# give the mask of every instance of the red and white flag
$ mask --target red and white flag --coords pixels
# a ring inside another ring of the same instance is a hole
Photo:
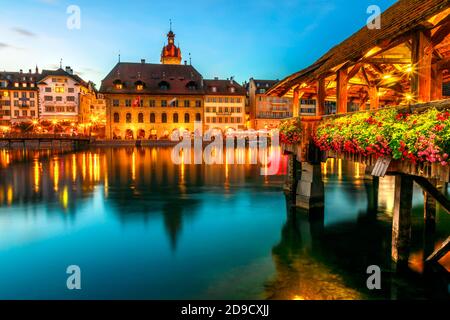
[[[139,107],[141,102],[141,98],[139,95],[133,102],[133,107]]]

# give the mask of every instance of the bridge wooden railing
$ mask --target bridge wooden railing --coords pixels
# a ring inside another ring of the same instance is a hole
[[[19,133],[9,133],[5,134],[0,134],[0,140],[58,140],[81,141],[89,141],[91,137],[82,135],[73,136],[69,134],[39,134]]]

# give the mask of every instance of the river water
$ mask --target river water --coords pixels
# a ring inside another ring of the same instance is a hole
[[[0,299],[412,299],[449,299],[448,279],[423,275],[424,246],[423,197],[419,188],[415,188],[410,270],[399,274],[394,273],[390,258],[392,213],[394,202],[393,177],[380,178],[378,208],[369,200],[372,189],[371,180],[365,177],[363,165],[331,159],[323,167],[326,192],[325,211],[309,213],[291,208],[283,192],[286,159],[282,160],[279,175],[261,176],[259,165],[175,165],[171,160],[171,148],[101,148],[72,153],[60,153],[53,151],[0,150]],[[450,233],[450,215],[439,209],[434,244],[436,248]],[[382,290],[371,291],[366,288],[367,268],[372,264],[382,268]],[[68,291],[66,268],[75,264],[81,268],[81,290]],[[449,268],[450,259],[444,258],[441,263]],[[242,151],[247,158],[249,151]]]

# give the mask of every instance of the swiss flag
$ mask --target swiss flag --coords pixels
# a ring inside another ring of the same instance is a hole
[[[139,107],[140,105],[141,98],[139,95],[133,102],[133,107]]]

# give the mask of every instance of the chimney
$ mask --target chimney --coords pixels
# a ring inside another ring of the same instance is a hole
[[[187,60],[184,60],[184,65],[187,65]]]
[[[32,69],[29,69],[29,74],[33,73],[32,72]]]
[[[65,71],[70,74],[73,75],[73,68],[72,70],[70,66],[66,66]]]
[[[141,64],[145,64],[146,62],[146,60],[145,59],[141,59]]]
[[[214,80],[219,80],[219,78],[218,77],[214,77]]]
[[[23,72],[23,69],[20,69],[20,74],[24,73]]]

